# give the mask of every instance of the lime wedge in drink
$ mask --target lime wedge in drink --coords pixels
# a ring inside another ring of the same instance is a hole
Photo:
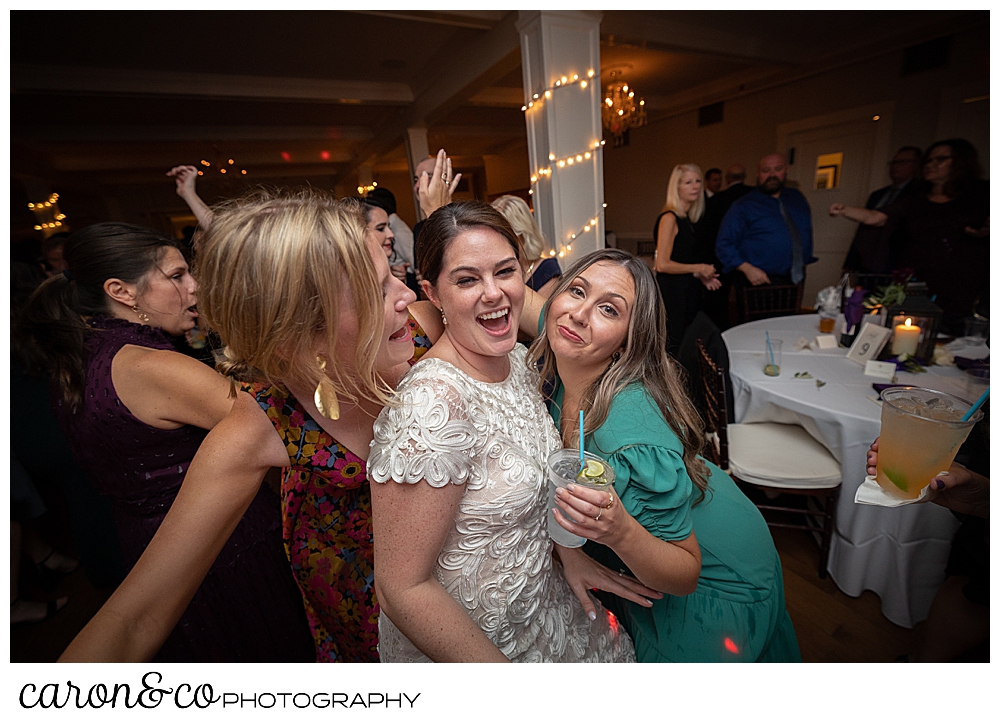
[[[578,478],[592,483],[599,484],[603,482],[602,480],[605,470],[604,464],[596,460],[587,460],[584,469],[579,473]]]
[[[893,470],[884,469],[882,470],[885,475],[896,487],[905,492],[907,491],[907,487],[906,482],[902,474]]]

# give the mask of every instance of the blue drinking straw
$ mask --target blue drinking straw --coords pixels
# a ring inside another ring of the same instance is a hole
[[[585,466],[584,453],[584,413],[582,409],[579,412],[579,436],[580,442],[579,446],[580,458],[580,471],[582,472]]]
[[[961,420],[964,422],[969,420],[984,403],[988,397],[989,393],[989,388],[987,388],[975,403],[964,415]]]
[[[774,360],[773,351],[770,340],[768,331],[765,331],[766,341],[769,354],[770,358],[770,362],[773,367],[774,365]]]

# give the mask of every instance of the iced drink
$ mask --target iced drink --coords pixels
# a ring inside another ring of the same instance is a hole
[[[562,449],[552,453],[548,458],[549,490],[547,514],[548,514],[548,528],[551,539],[557,544],[571,548],[580,547],[586,542],[586,538],[575,535],[561,526],[555,518],[552,509],[557,507],[555,500],[556,487],[564,487],[570,483],[594,489],[609,490],[614,484],[614,471],[606,462],[595,455],[584,452],[586,467],[581,471],[579,450],[571,449]],[[559,508],[560,512],[568,517],[563,509]],[[571,521],[579,521],[571,516]]]
[[[974,424],[982,418],[982,410],[977,411],[968,422],[959,421],[972,405],[968,402],[948,394],[916,387],[895,387],[882,391],[881,428],[878,453],[876,481],[886,492],[897,497],[915,499],[939,472],[947,471]]]
[[[776,376],[780,375],[782,348],[782,340],[778,339],[767,339],[765,344],[764,365],[763,371],[766,376]]]

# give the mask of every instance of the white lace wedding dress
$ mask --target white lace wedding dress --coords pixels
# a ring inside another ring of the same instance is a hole
[[[548,454],[561,446],[560,438],[537,390],[537,376],[525,364],[525,348],[518,344],[510,355],[511,371],[505,382],[480,383],[443,360],[426,358],[415,365],[399,385],[399,405],[385,408],[377,420],[367,469],[373,483],[429,484],[437,489],[451,483],[465,485],[464,495],[435,567],[436,578],[506,656],[515,662],[635,662],[632,642],[618,622],[597,603],[598,618],[591,622],[552,558],[552,544],[547,531],[547,480],[544,467]],[[379,621],[379,654],[382,662],[430,662],[383,613]]]

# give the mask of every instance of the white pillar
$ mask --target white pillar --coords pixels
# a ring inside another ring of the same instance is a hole
[[[564,267],[577,258],[604,245],[604,211],[600,68],[600,12],[580,11],[519,11],[518,29],[520,33],[528,144],[531,169],[533,203],[536,219],[547,241],[560,257],[560,265]]]

